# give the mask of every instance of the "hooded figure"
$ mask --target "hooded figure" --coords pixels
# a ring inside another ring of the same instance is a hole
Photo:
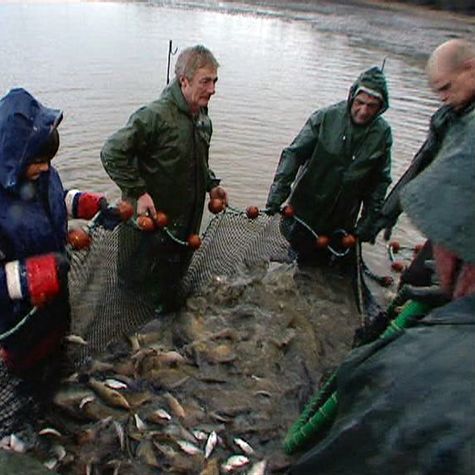
[[[389,105],[385,78],[379,67],[374,67],[361,74],[350,89],[348,99],[314,112],[289,147],[284,149],[268,196],[266,208],[272,213],[277,211],[287,198],[296,215],[318,234],[332,235],[338,229],[357,233],[361,241],[373,241],[375,236],[372,230],[372,222],[381,207],[390,181],[390,157],[392,138],[390,126],[381,116]],[[282,228],[286,238],[299,249],[306,239],[312,248],[314,240],[310,233],[292,219]],[[363,206],[360,220],[354,229],[362,204]]]
[[[1,338],[0,343],[3,359],[20,370],[28,368],[56,348],[69,324],[69,307],[67,286],[60,282],[60,255],[64,254],[67,235],[67,211],[64,199],[65,193],[57,171],[51,165],[34,180],[27,179],[27,169],[44,155],[45,146],[62,119],[62,111],[44,107],[24,89],[12,89],[0,102],[0,328]],[[54,298],[40,306],[40,294],[56,293]],[[31,312],[31,317],[16,331],[11,331]]]
[[[101,209],[103,221],[115,212],[115,208],[107,207],[107,202],[101,194],[83,193],[76,190],[65,191],[58,173],[50,163],[59,148],[59,136],[57,128],[63,117],[61,110],[46,108],[25,90],[17,87],[0,100],[0,355],[10,368],[21,371],[32,368],[58,348],[65,332],[69,328],[70,311],[67,285],[65,275],[69,267],[66,252],[68,230],[67,223],[68,217],[90,219]],[[110,227],[119,223],[109,218]]]

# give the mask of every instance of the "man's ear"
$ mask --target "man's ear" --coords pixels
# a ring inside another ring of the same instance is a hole
[[[469,58],[462,62],[462,67],[464,71],[468,71],[471,70],[475,72],[475,58]]]
[[[184,86],[185,85],[187,80],[186,76],[182,75],[184,76],[180,76],[179,80],[180,86]]]

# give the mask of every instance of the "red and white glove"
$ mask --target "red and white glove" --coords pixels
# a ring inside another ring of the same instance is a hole
[[[5,264],[6,285],[9,297],[13,300],[18,299],[29,299],[32,305],[37,306],[42,306],[52,299],[60,292],[61,286],[61,280],[69,268],[69,264],[66,258],[60,254],[52,253],[32,257],[22,260],[12,261]]]
[[[104,195],[99,193],[79,192],[81,191],[73,189],[66,192],[65,201],[69,217],[88,220],[92,219],[102,208],[104,201],[107,207],[107,203]]]

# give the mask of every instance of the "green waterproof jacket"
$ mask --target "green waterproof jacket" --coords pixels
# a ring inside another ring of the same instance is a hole
[[[430,165],[441,147],[442,142],[447,130],[457,117],[451,107],[444,105],[435,112],[430,120],[429,132],[425,141],[413,158],[412,162],[408,168],[392,189],[386,198],[377,221],[376,228],[379,231],[384,228],[390,228],[394,226],[402,212],[402,208],[400,202],[400,195],[402,188]]]
[[[193,117],[177,82],[173,81],[162,93],[159,99],[141,108],[132,115],[125,127],[113,134],[106,142],[101,153],[101,160],[106,171],[120,188],[124,199],[135,200],[146,192],[152,197],[156,208],[166,213],[170,221],[169,228],[177,238],[185,239],[191,234],[199,231],[203,210],[206,191],[218,185],[219,181],[208,167],[209,148],[212,131],[212,123],[204,107],[196,117]]]
[[[448,126],[439,150],[431,164],[421,173],[403,188],[401,192],[401,203],[403,209],[418,229],[432,241],[455,253],[460,259],[475,264],[475,102],[461,112],[457,113]]]
[[[387,188],[391,182],[390,173],[390,154],[392,142],[391,128],[381,116],[388,106],[388,95],[384,77],[379,68],[374,67],[363,73],[352,86],[347,100],[314,112],[289,147],[284,149],[268,196],[267,207],[276,209],[289,197],[288,201],[294,208],[297,216],[318,233],[330,233],[339,227],[352,232],[363,202],[362,221],[368,223],[381,208]],[[383,106],[378,116],[370,123],[364,126],[353,124],[349,111],[360,86],[367,87],[380,93],[383,98]]]

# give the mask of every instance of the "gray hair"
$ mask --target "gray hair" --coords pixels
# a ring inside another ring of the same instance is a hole
[[[184,76],[189,80],[192,80],[197,70],[204,67],[210,66],[216,69],[220,66],[212,52],[202,45],[194,45],[196,46],[189,47],[183,50],[178,57],[175,66],[175,75],[177,80]]]

